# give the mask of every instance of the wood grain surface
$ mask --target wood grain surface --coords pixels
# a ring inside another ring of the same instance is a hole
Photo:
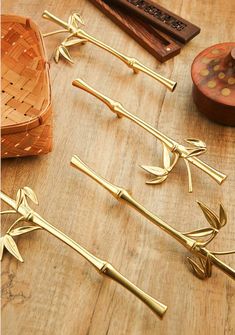
[[[196,202],[197,198],[218,212],[219,202],[223,202],[228,215],[228,223],[210,247],[225,250],[234,248],[235,236],[235,129],[218,125],[209,121],[196,110],[191,97],[192,84],[190,74],[190,65],[197,54],[210,45],[222,42],[235,40],[235,6],[232,0],[159,1],[158,3],[201,27],[201,33],[187,45],[177,57],[161,65],[124,32],[87,1],[4,0],[2,9],[3,13],[13,13],[29,16],[38,23],[43,31],[53,30],[55,25],[42,19],[41,14],[45,8],[65,20],[72,11],[79,11],[83,16],[87,25],[87,31],[129,55],[135,56],[164,75],[178,81],[178,87],[174,93],[167,92],[164,87],[143,74],[133,75],[124,64],[96,47],[88,44],[71,52],[76,61],[74,66],[61,62],[57,65],[53,62],[52,53],[62,36],[47,38],[46,46],[51,67],[54,119],[54,147],[52,153],[38,158],[9,159],[2,161],[2,189],[11,196],[15,196],[17,189],[26,185],[35,190],[41,203],[37,211],[48,220],[98,256],[109,261],[133,282],[168,306],[168,310],[163,320],[159,320],[148,308],[122,287],[111,281],[98,275],[90,265],[72,250],[45,232],[39,231],[18,238],[18,246],[25,261],[23,265],[6,253],[2,263],[2,335],[115,335],[119,334],[138,335],[158,334],[163,335],[187,334],[194,335],[231,335],[235,333],[235,287],[233,281],[215,269],[211,278],[202,282],[191,274],[186,262],[187,252],[173,240],[130,208],[117,203],[107,192],[87,177],[69,166],[72,155],[77,154],[94,169],[112,182],[130,189],[136,198],[170,224],[184,231],[205,225],[205,220]],[[109,96],[122,102],[124,106],[175,139],[181,141],[188,137],[200,138],[208,144],[208,151],[203,159],[229,176],[223,185],[219,186],[197,168],[193,168],[194,194],[187,194],[187,173],[183,164],[178,165],[164,184],[157,186],[144,186],[145,179],[149,177],[139,169],[138,164],[153,165],[160,162],[161,144],[128,120],[115,118],[104,105],[84,92],[72,87],[71,83],[76,77],[80,77]],[[2,223],[2,233],[6,231],[11,219],[3,218]],[[234,267],[234,255],[223,257]]]

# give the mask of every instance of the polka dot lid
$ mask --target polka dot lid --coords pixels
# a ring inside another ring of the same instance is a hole
[[[210,102],[212,110],[217,107],[221,109],[223,107],[225,112],[227,107],[235,109],[235,42],[223,43],[214,45],[204,50],[196,56],[193,62],[191,72],[194,85],[194,100],[199,109],[202,109],[205,102],[209,105]]]

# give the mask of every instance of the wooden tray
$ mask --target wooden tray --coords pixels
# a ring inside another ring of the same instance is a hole
[[[51,98],[51,92],[49,76],[49,66],[46,60],[44,46],[42,36],[37,26],[31,19],[13,15],[1,15],[1,63],[2,68],[1,85],[2,89],[1,96],[1,157],[15,157],[44,154],[51,151],[52,141],[52,121]]]

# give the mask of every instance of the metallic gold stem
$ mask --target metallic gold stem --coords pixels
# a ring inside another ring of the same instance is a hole
[[[42,15],[43,18],[55,23],[59,25],[68,30],[71,30],[72,28],[68,23],[60,19],[51,13],[49,11],[45,10]]]
[[[132,114],[125,109],[120,102],[112,100],[112,99],[104,95],[100,92],[96,90],[82,80],[82,79],[78,78],[72,82],[72,85],[78,88],[82,89],[100,100],[101,101],[107,105],[110,110],[117,114],[118,117],[125,117],[129,119],[137,124],[157,138],[164,143],[171,149],[172,149],[176,146],[177,142],[176,142],[153,127],[140,119],[136,116]]]
[[[127,65],[130,66],[130,58],[126,56],[125,55],[104,43],[98,40],[92,36],[81,29],[80,28],[77,32],[77,36],[80,38],[83,38],[95,45],[107,51],[119,59]]]
[[[67,30],[55,30],[57,31],[53,31],[48,33],[44,33],[43,36],[44,37],[46,37],[54,35],[60,33],[64,33],[69,31]]]
[[[190,249],[195,245],[195,241],[185,236],[166,223],[154,214],[149,211],[140,204],[124,189],[113,184],[109,182],[104,178],[99,175],[93,170],[89,167],[76,155],[74,155],[71,160],[71,165],[87,175],[93,179],[102,186],[106,189],[118,200],[122,200],[135,209],[160,228],[176,239],[187,248]]]
[[[224,173],[222,173],[201,160],[197,157],[186,157],[187,160],[195,166],[199,168],[199,169],[203,171],[213,179],[219,184],[222,184],[227,177]]]
[[[135,200],[126,190],[115,185],[107,181],[107,180],[100,176],[90,168],[77,156],[73,156],[71,160],[71,164],[78,169],[83,172],[96,181],[102,186],[108,190],[113,196],[119,200],[122,200],[132,207],[149,220],[164,231],[174,238],[190,251],[200,257],[206,258],[210,256],[211,263],[215,265],[219,269],[232,278],[235,279],[235,270],[230,267],[220,260],[207,249],[203,247],[195,240],[185,236],[180,232],[175,229],[166,223]]]
[[[211,252],[206,248],[199,248],[198,252],[197,250],[196,253],[197,255],[204,256],[204,258],[208,258],[209,257],[212,264],[218,268],[220,270],[230,277],[234,280],[235,280],[235,270],[222,261],[218,258]]]
[[[31,213],[31,221],[33,222],[50,233],[56,237],[75,250],[95,267],[99,270],[104,266],[104,261],[102,261],[97,258],[82,247],[65,234],[52,225],[47,221],[43,219],[40,215],[34,212],[29,208],[25,206],[21,205],[17,208],[16,202],[4,193],[1,191],[0,195],[2,200],[10,206],[20,214],[24,216],[24,217],[28,217]]]
[[[194,156],[189,158],[187,148],[175,141],[147,123],[131,113],[124,108],[120,103],[109,98],[104,95],[90,86],[80,79],[76,79],[71,83],[75,86],[91,94],[103,102],[109,107],[111,111],[115,112],[119,117],[123,116],[134,122],[165,144],[171,151],[175,149],[177,150],[182,158],[187,159],[191,163],[196,166],[207,174],[212,178],[218,183],[220,184],[226,179],[226,175],[218,171],[202,161],[198,158]]]
[[[148,75],[164,85],[165,86],[171,91],[173,92],[176,88],[177,84],[177,82],[171,80],[157,73],[135,59],[133,63],[134,72],[135,71],[140,71],[147,74]]]
[[[71,165],[79,169],[84,173],[91,177],[93,179],[107,190],[116,198],[120,197],[119,196],[119,193],[121,193],[122,189],[119,187],[112,184],[103,178],[99,178],[101,177],[94,173],[91,173],[92,170],[76,155],[74,155],[71,160]]]
[[[17,206],[16,202],[8,196],[3,192],[0,192],[0,198],[17,212],[22,215],[26,218],[30,218],[29,220],[47,231],[72,248],[76,251],[82,256],[90,263],[94,266],[99,273],[109,277],[115,281],[120,284],[132,293],[143,302],[157,315],[162,318],[167,310],[167,306],[161,303],[144,292],[132,283],[114,268],[111,264],[96,257],[69,237],[40,216],[38,213],[34,212],[31,208],[24,205]]]
[[[217,255],[223,255],[234,254],[235,252],[235,248],[234,250],[221,251],[215,252],[217,251],[214,252],[213,250],[212,254]]]
[[[136,73],[140,71],[146,74],[159,82],[169,89],[170,91],[174,91],[176,87],[177,83],[176,82],[166,78],[152,70],[140,62],[136,58],[129,57],[118,51],[87,33],[84,30],[76,28],[62,20],[61,20],[49,12],[44,10],[42,17],[49,20],[69,30],[69,32],[76,33],[77,37],[84,39],[101,48],[107,51],[122,61]]]
[[[159,302],[155,299],[145,293],[140,289],[137,287],[118,272],[111,264],[107,263],[106,264],[102,269],[102,273],[106,275],[117,282],[123,286],[131,292],[136,296],[143,302],[155,313],[160,317],[162,318],[167,310],[167,306]]]
[[[169,89],[169,90],[173,92],[178,84],[176,82],[166,78],[163,76],[150,69],[146,66],[144,65],[136,59],[125,55],[104,43],[90,35],[83,30],[79,29],[78,33],[77,31],[77,36],[81,38],[85,38],[88,42],[89,41],[95,45],[107,51],[125,63],[128,67],[132,68],[135,73],[139,73],[137,72],[140,71],[146,74],[159,82]]]

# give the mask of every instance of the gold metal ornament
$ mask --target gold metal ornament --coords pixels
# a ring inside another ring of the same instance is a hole
[[[57,48],[55,52],[54,58],[57,63],[62,55],[69,62],[73,63],[72,58],[68,50],[69,47],[76,45],[80,45],[89,42],[107,51],[119,59],[123,62],[136,73],[140,72],[139,71],[144,73],[156,80],[173,92],[176,87],[177,83],[157,73],[146,66],[133,57],[129,57],[118,51],[101,41],[92,36],[79,27],[82,24],[84,24],[80,14],[74,13],[69,16],[68,23],[58,18],[46,10],[42,13],[42,17],[51,21],[63,27],[64,29],[51,32],[43,34],[44,37],[50,36],[59,33],[70,33]]]
[[[191,146],[185,146],[175,141],[147,123],[131,113],[124,108],[120,102],[115,101],[96,90],[80,79],[76,79],[71,83],[76,87],[84,90],[97,98],[107,105],[111,111],[115,113],[120,118],[125,117],[137,124],[163,143],[163,167],[150,166],[142,165],[141,167],[155,177],[145,182],[152,185],[159,184],[166,180],[169,174],[175,166],[179,159],[182,158],[186,165],[188,176],[189,192],[192,192],[192,177],[189,163],[190,163],[202,170],[211,177],[220,185],[226,179],[226,175],[218,171],[199,159],[198,156],[199,156],[206,152],[206,145],[202,140],[191,138],[186,139],[186,142]]]
[[[143,302],[158,316],[162,319],[168,307],[161,303],[144,292],[132,283],[119,272],[109,263],[96,257],[92,254],[43,218],[29,206],[28,199],[30,199],[33,203],[38,204],[37,198],[34,192],[29,187],[25,187],[18,190],[15,201],[3,192],[0,193],[1,199],[13,209],[11,210],[1,212],[1,214],[20,214],[20,217],[13,223],[4,236],[0,238],[0,255],[2,260],[3,249],[5,248],[15,257],[23,263],[23,259],[13,238],[14,237],[39,229],[43,229],[50,233],[69,246],[76,251],[95,267],[96,270],[101,274],[107,276],[123,286]],[[30,225],[22,225],[16,228],[16,226],[24,221],[30,223]]]
[[[206,219],[210,225],[210,227],[206,227],[183,233],[170,226],[156,215],[151,212],[133,198],[128,191],[121,187],[114,185],[96,173],[88,166],[76,155],[74,155],[71,160],[71,165],[84,173],[93,179],[107,190],[118,200],[126,203],[132,207],[158,227],[178,241],[197,258],[197,262],[193,258],[188,258],[189,263],[195,275],[201,279],[207,278],[211,276],[211,271],[213,265],[235,280],[235,270],[233,269],[218,258],[217,255],[223,255],[235,253],[235,250],[225,251],[209,251],[206,247],[217,235],[220,230],[227,222],[226,214],[222,205],[220,205],[220,211],[218,215],[204,204],[198,201],[198,203]]]

